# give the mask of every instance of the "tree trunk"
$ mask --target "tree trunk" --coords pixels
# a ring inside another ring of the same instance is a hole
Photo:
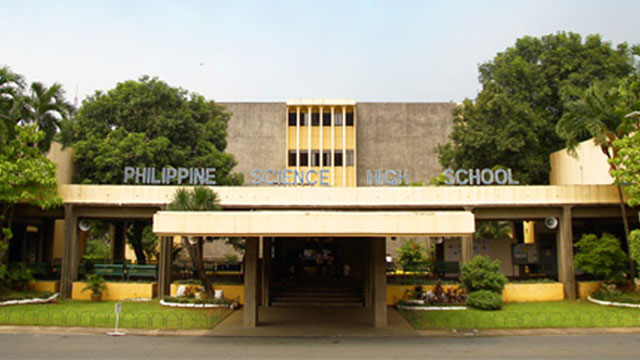
[[[182,242],[183,246],[187,251],[192,262],[196,274],[201,281],[205,292],[206,297],[213,298],[214,296],[213,287],[212,289],[211,283],[205,273],[202,259],[201,255],[201,251],[199,251],[199,242],[203,240],[196,236],[198,243],[192,246],[187,237],[182,237]]]
[[[143,231],[147,223],[135,222],[128,227],[127,232],[127,242],[133,247],[136,257],[138,264],[142,265],[146,264],[146,255],[144,252],[144,250],[142,241]]]

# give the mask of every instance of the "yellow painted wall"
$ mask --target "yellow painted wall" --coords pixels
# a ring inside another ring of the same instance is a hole
[[[73,152],[71,148],[67,148],[63,150],[61,144],[56,142],[52,142],[50,149],[46,156],[57,165],[57,178],[58,184],[68,184],[72,183],[73,169]]]
[[[141,298],[150,299],[156,297],[157,293],[157,283],[136,283],[114,282],[106,282],[106,290],[103,291],[102,300],[123,300],[137,298]],[[91,291],[89,290],[82,292],[82,289],[87,285],[83,282],[73,282],[72,291],[72,300],[90,300]]]
[[[507,283],[503,291],[502,296],[504,302],[527,302],[550,301],[560,301],[564,300],[564,287],[562,283],[543,283],[519,284]],[[395,305],[398,301],[402,299],[407,290],[412,290],[416,287],[413,285],[395,285],[387,284],[386,301],[388,306]],[[423,285],[423,291],[432,291],[436,285]],[[450,288],[455,289],[459,287],[458,285],[442,285],[445,291]]]
[[[595,144],[593,140],[589,139],[580,143],[576,148],[577,157],[572,156],[564,149],[550,154],[551,170],[549,177],[551,185],[608,184],[612,184],[613,180],[609,173],[609,165],[606,157],[599,147]]]
[[[504,302],[529,302],[552,301],[560,301],[564,300],[564,285],[561,283],[541,283],[519,284],[507,283],[503,290],[502,297]]]
[[[46,281],[40,280],[38,280],[28,284],[28,288],[33,291],[50,292],[55,293],[59,292],[60,287],[60,283],[59,280]]]
[[[240,304],[244,304],[244,285],[237,284],[233,285],[227,284],[215,284],[215,282],[213,286],[215,290],[223,290],[223,297],[229,300],[236,301]],[[172,282],[170,289],[170,296],[176,296],[177,290],[180,285]],[[186,285],[189,286],[195,286],[201,291],[202,287],[198,285]]]
[[[577,294],[580,299],[585,299],[590,295],[595,292],[598,291],[603,283],[602,281],[579,281],[581,282],[577,282]]]

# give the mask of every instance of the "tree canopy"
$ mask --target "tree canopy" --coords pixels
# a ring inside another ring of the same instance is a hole
[[[242,183],[242,175],[230,173],[237,162],[232,155],[224,152],[227,145],[227,126],[230,116],[223,107],[198,95],[179,88],[172,87],[156,78],[145,76],[136,81],[132,80],[118,83],[115,88],[105,92],[98,91],[84,101],[75,118],[64,123],[60,139],[67,146],[72,146],[75,151],[75,183],[113,184],[122,183],[124,166],[145,167],[216,167],[216,183],[220,185],[237,185]]]
[[[494,59],[479,66],[479,78],[482,88],[475,100],[465,99],[454,111],[454,128],[447,143],[438,145],[439,160],[443,166],[457,168],[490,168],[501,166],[512,168],[516,179],[523,184],[544,184],[548,182],[549,164],[549,154],[564,147],[566,143],[556,132],[556,125],[565,113],[563,94],[566,88],[585,89],[598,80],[625,78],[634,71],[632,50],[623,42],[614,48],[597,35],[589,35],[583,40],[579,34],[561,32],[537,38],[528,36],[518,39],[515,45],[496,55]]]

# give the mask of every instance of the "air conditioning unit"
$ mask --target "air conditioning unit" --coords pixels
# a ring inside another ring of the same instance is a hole
[[[555,217],[547,217],[544,222],[546,227],[549,229],[555,229],[558,225],[558,219]]]

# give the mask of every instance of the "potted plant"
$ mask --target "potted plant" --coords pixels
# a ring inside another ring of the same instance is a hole
[[[86,285],[82,292],[87,290],[91,290],[91,299],[93,302],[97,302],[101,301],[102,295],[102,291],[106,289],[105,281],[103,277],[97,274],[87,274]]]

